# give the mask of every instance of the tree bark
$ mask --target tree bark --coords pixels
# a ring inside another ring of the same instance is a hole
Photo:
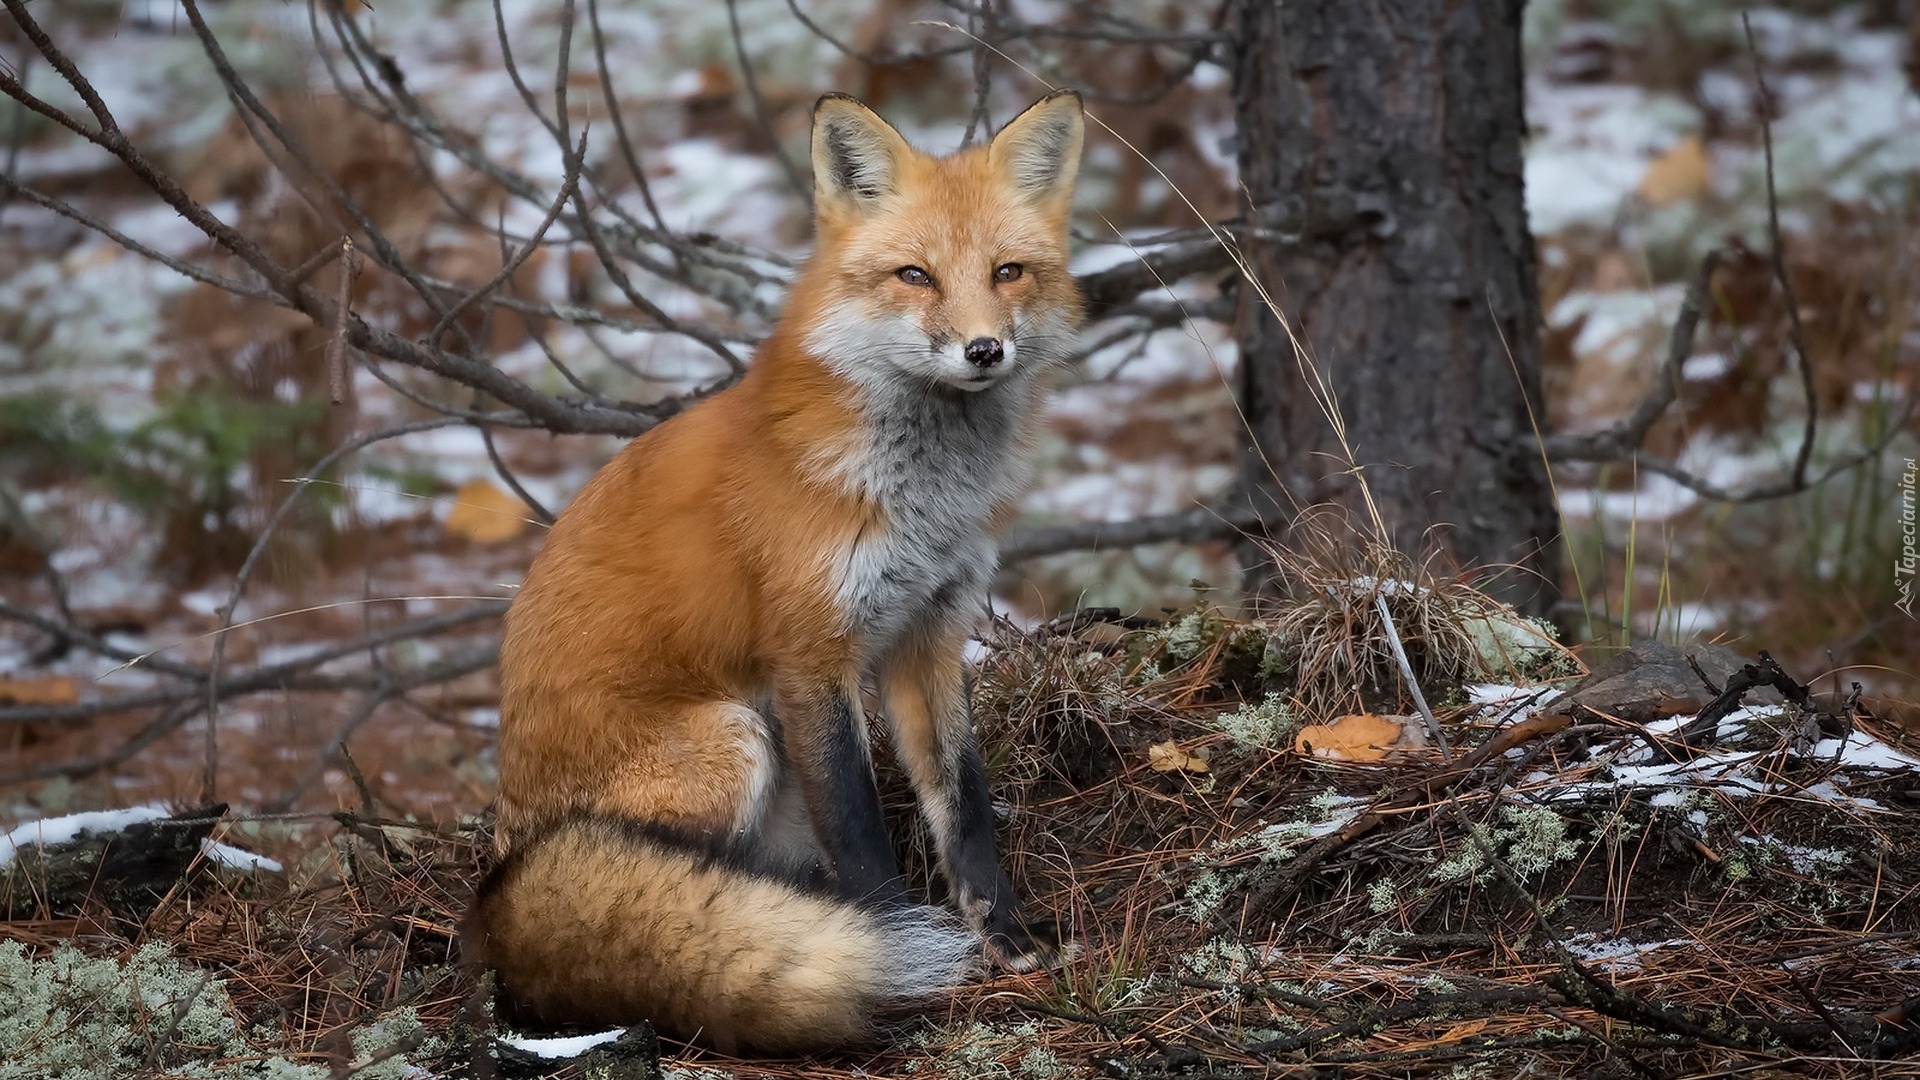
[[[1558,519],[1544,464],[1532,445],[1530,413],[1543,421],[1538,344],[1540,320],[1533,241],[1525,217],[1521,153],[1524,132],[1520,0],[1392,0],[1234,0],[1237,36],[1236,102],[1241,177],[1252,206],[1244,248],[1252,270],[1294,328],[1310,360],[1333,389],[1353,453],[1396,548],[1417,557],[1437,542],[1463,567],[1519,567],[1524,572],[1487,573],[1489,591],[1529,611],[1544,612],[1557,596]],[[1240,329],[1242,403],[1252,438],[1244,459],[1246,488],[1256,507],[1287,522],[1306,506],[1334,501],[1360,511],[1359,488],[1287,333],[1245,282]]]

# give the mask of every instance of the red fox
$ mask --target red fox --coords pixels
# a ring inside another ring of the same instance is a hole
[[[969,712],[961,650],[997,562],[993,536],[1027,481],[1045,370],[1065,356],[1080,322],[1080,300],[1068,268],[1068,216],[1084,135],[1079,95],[1060,91],[1031,106],[985,143],[943,158],[923,154],[857,99],[829,94],[813,110],[816,249],[794,283],[783,317],[739,383],[643,434],[597,474],[556,523],[505,618],[496,843],[504,859],[478,891],[466,939],[496,976],[507,1013],[541,1025],[652,1022],[665,1034],[733,1049],[804,1052],[868,1035],[875,1010],[949,988],[972,971],[981,948],[1017,970],[1060,958],[1051,924],[1028,924],[996,852],[988,787]],[[893,742],[930,827],[962,922],[934,907],[910,904],[883,824],[860,699],[864,679],[880,688]]]

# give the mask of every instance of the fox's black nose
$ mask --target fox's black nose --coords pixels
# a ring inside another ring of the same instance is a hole
[[[1004,357],[1003,343],[997,338],[980,337],[969,341],[964,348],[964,355],[967,361],[979,368],[990,368],[1000,363]]]

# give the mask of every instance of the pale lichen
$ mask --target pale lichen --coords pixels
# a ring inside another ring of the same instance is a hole
[[[954,1031],[929,1031],[914,1042],[937,1055],[937,1060],[908,1062],[907,1071],[914,1073],[933,1072],[960,1080],[1001,1077],[1007,1080],[1059,1080],[1088,1074],[1085,1068],[1068,1064],[1044,1042],[1044,1031],[1039,1021],[997,1025],[976,1021]]]
[[[33,959],[19,943],[0,942],[0,1080],[99,1080],[156,1073],[188,1080],[327,1080],[328,1068],[262,1053],[242,1027],[223,981],[177,960],[164,943],[149,942],[124,960],[91,957],[64,943],[44,958]],[[370,1061],[401,1041],[419,1041],[421,1054],[433,1052],[421,1038],[421,1023],[411,1011],[402,1008],[352,1034],[357,1080],[400,1080],[420,1074],[404,1054]]]
[[[1213,724],[1231,738],[1239,750],[1264,749],[1273,750],[1285,748],[1300,727],[1300,722],[1281,695],[1269,692],[1261,702],[1243,704],[1240,708],[1217,715]]]

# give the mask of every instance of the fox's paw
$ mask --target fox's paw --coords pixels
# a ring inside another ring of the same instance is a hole
[[[1084,952],[1080,943],[1069,936],[1055,920],[1043,920],[1031,922],[1010,920],[1002,926],[989,930],[984,936],[988,952],[997,966],[1018,973],[1060,967],[1078,958]]]

